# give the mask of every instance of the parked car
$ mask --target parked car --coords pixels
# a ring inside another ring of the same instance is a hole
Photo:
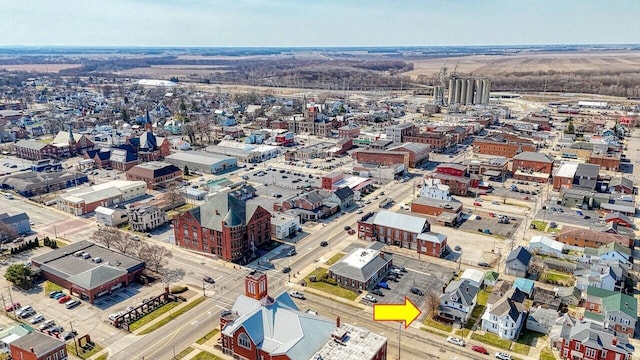
[[[373,290],[369,291],[370,293],[378,296],[384,296],[384,294],[380,289],[376,288],[377,289],[371,289]]]
[[[53,296],[53,297],[55,300],[59,300],[61,298],[66,296],[67,295],[63,292],[60,292]]]
[[[486,262],[478,262],[477,264],[478,266],[487,268],[491,267],[490,264],[489,264]]]
[[[55,326],[51,328],[48,331],[52,333],[62,333],[64,330],[65,329],[61,326]]]
[[[45,316],[42,314],[38,314],[34,316],[30,321],[31,324],[36,324],[45,320]]]
[[[55,325],[55,321],[53,320],[48,320],[43,323],[43,324],[39,326],[39,330],[45,330]]]
[[[472,350],[482,354],[488,355],[489,353],[486,348],[483,347],[478,345],[473,345],[471,348]]]
[[[456,251],[460,251],[462,249],[461,246],[457,245],[454,247],[455,252]]]
[[[421,290],[415,287],[412,287],[410,290],[411,293],[416,295],[423,296],[424,294]]]
[[[549,228],[553,229],[557,228],[557,223],[553,222],[550,222],[549,224]]]
[[[305,297],[303,293],[298,291],[291,291],[290,294],[290,296],[296,298],[304,300],[305,298]]]
[[[59,298],[58,301],[60,304],[65,303],[68,301],[72,300],[72,298],[70,296],[66,295],[64,296]]]
[[[380,282],[376,285],[379,287],[385,289],[390,289],[389,285],[387,284],[389,283],[384,282]]]
[[[450,336],[448,337],[447,337],[446,341],[453,344],[463,347],[466,345],[465,343],[462,339],[451,336]]]
[[[351,229],[346,232],[350,235],[354,235],[355,234],[355,230],[353,229]]]
[[[208,276],[204,276],[203,279],[203,281],[209,283],[214,284],[215,282],[215,281],[212,277]]]
[[[81,302],[78,300],[72,300],[70,301],[65,303],[65,305],[67,309],[71,309],[79,305],[80,305]]]
[[[492,204],[495,205],[500,205],[502,204],[498,201],[492,201]]]
[[[502,360],[511,360],[511,356],[509,354],[502,352],[496,352],[495,355],[496,358]]]
[[[21,306],[19,302],[14,302],[14,303],[9,305],[5,307],[5,311],[10,312],[21,308]]]
[[[482,204],[476,201],[476,202],[473,203],[474,206],[480,206],[481,208]]]
[[[328,242],[326,241],[321,241],[320,245],[321,247],[325,247],[328,246]]]
[[[347,225],[347,226],[344,227],[344,230],[347,231],[351,229],[351,227]]]
[[[291,272],[291,268],[287,266],[288,267],[284,267],[282,270],[282,273],[286,273],[284,274]]]
[[[62,291],[58,290],[54,291],[53,291],[49,293],[49,298],[53,298],[58,294],[62,293]]]
[[[77,335],[77,333],[74,329],[74,331],[69,331],[64,333],[62,336],[64,340],[68,340],[71,339]]]
[[[368,294],[364,296],[363,299],[370,302],[375,303],[377,302],[377,299],[372,295]]]
[[[36,311],[32,309],[27,309],[29,310],[25,310],[18,314],[18,317],[22,319],[25,319],[30,317],[36,314]]]
[[[584,214],[583,219],[587,220],[591,218],[589,215],[585,215]]]

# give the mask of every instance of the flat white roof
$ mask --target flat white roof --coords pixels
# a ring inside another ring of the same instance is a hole
[[[579,163],[570,162],[566,162],[561,165],[557,172],[555,176],[558,177],[573,178],[577,170],[578,164]]]
[[[463,273],[461,277],[461,279],[468,279],[477,283],[480,284],[482,283],[485,273],[481,271],[474,269],[466,269]]]
[[[350,254],[345,257],[341,262],[345,263],[352,267],[356,268],[361,269],[381,253],[377,250],[361,248],[356,251],[354,251]]]

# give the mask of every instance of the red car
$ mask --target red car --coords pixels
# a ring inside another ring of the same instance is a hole
[[[17,302],[15,302],[12,304],[7,306],[5,309],[7,312],[11,312],[20,308],[21,308],[21,304]]]
[[[473,205],[476,206],[482,206],[482,204],[478,202],[474,202]]]
[[[491,212],[487,213],[490,215],[488,216],[495,217],[497,216],[493,213]]]
[[[72,299],[71,296],[67,295],[63,297],[62,297],[57,301],[61,304],[66,302]]]
[[[473,345],[471,348],[472,350],[482,354],[488,355],[490,353],[484,347],[476,345]]]

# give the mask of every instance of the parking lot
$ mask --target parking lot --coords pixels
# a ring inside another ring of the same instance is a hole
[[[405,296],[411,299],[417,307],[424,307],[425,296],[421,296],[411,293],[410,289],[414,287],[419,289],[425,294],[432,290],[441,294],[442,285],[450,281],[456,269],[456,264],[452,263],[450,267],[410,258],[395,254],[394,253],[393,264],[400,267],[404,266],[407,272],[402,272],[397,281],[388,280],[387,282],[389,289],[380,288],[384,296],[372,295],[376,298],[378,303],[404,303]],[[348,253],[356,248],[361,247],[359,244],[352,244],[343,250]],[[368,301],[363,299],[362,304],[372,304]]]
[[[498,212],[485,212],[476,210],[471,214],[465,214],[463,217],[463,222],[459,225],[459,230],[470,232],[475,232],[482,233],[486,235],[496,235],[501,237],[508,238],[512,236],[520,225],[523,218],[516,217],[509,215],[509,223],[499,223],[501,214]],[[491,216],[492,213],[495,216]]]
[[[541,220],[547,222],[552,222],[594,228],[604,228],[606,223],[599,218],[600,214],[598,212],[590,210],[579,210],[582,215],[577,214],[577,210],[549,203],[545,205],[546,209],[539,210],[535,216],[535,220]],[[585,216],[590,217],[585,219]],[[552,210],[554,207],[556,211]]]

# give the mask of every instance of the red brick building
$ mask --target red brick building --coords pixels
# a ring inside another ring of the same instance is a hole
[[[202,205],[174,217],[173,221],[176,243],[181,247],[192,250],[213,254],[224,260],[245,263],[252,257],[254,247],[269,241],[271,236],[271,215],[267,210],[258,205],[249,204],[234,191],[229,190],[218,194],[208,200]]]
[[[69,359],[67,352],[65,341],[49,336],[37,331],[33,331],[9,343],[9,348],[12,359],[29,360],[65,360]]]
[[[395,147],[389,149],[389,151],[405,151],[409,153],[409,166],[412,168],[416,168],[420,166],[429,160],[430,146],[425,144],[411,143],[406,142],[399,146]]]
[[[167,188],[182,182],[182,170],[175,166],[175,165],[163,162],[153,161],[140,164],[133,167],[126,172],[126,179],[132,181],[143,181],[147,184],[147,188],[154,190],[161,188]]]
[[[556,240],[565,244],[574,246],[594,248],[598,248],[604,245],[614,242],[630,249],[634,241],[627,236],[602,232],[586,229],[577,228],[565,225],[560,232],[556,234]]]
[[[493,134],[484,138],[476,139],[473,144],[475,153],[488,155],[501,156],[508,158],[513,158],[518,154],[524,152],[536,152],[536,145],[530,139],[521,138],[513,134],[501,133],[499,134]]]
[[[477,188],[479,184],[479,178],[472,179],[468,177],[458,176],[441,173],[434,172],[429,175],[429,178],[435,179],[439,179],[442,184],[449,186],[451,195],[467,196],[470,188]]]
[[[437,166],[434,173],[445,174],[461,177],[465,176],[468,167],[462,164],[452,163],[445,163]]]
[[[557,345],[562,359],[624,360],[631,360],[631,351],[625,338],[619,338],[611,332],[600,325],[587,321],[581,321],[572,326],[564,323],[560,335],[559,343]]]
[[[446,148],[451,145],[451,137],[444,133],[440,132],[423,132],[425,133],[420,133],[414,136],[406,136],[404,141],[415,143],[425,144],[429,145],[434,152],[442,152]]]
[[[540,173],[544,173],[550,175],[552,171],[554,159],[546,154],[534,152],[523,152],[513,157],[512,166],[512,172],[514,173],[518,170],[524,171],[526,172],[531,171]]]
[[[338,128],[338,137],[341,138],[347,137],[354,138],[358,137],[360,134],[361,126],[357,124],[349,124]]]
[[[16,156],[22,158],[32,160],[38,160],[61,157],[68,152],[68,148],[60,148],[34,140],[20,140],[15,145]]]
[[[590,164],[595,164],[607,170],[616,171],[619,169],[621,161],[621,157],[620,153],[600,154],[602,153],[592,153],[589,158],[587,162]]]
[[[387,355],[387,339],[368,330],[347,324],[342,324],[339,317],[334,320],[324,318],[316,314],[306,313],[299,310],[287,292],[274,297],[269,296],[267,278],[265,274],[255,271],[245,276],[245,295],[238,296],[232,308],[222,312],[220,319],[221,338],[220,343],[223,353],[236,359],[257,360],[337,359],[345,358],[352,354],[358,354],[358,359],[367,360],[385,360]]]
[[[410,160],[410,156],[408,152],[404,151],[395,151],[373,150],[364,150],[360,151],[356,151],[353,155],[358,163],[363,164],[372,164],[380,166],[389,166],[397,164],[404,164],[407,169],[409,168]]]

